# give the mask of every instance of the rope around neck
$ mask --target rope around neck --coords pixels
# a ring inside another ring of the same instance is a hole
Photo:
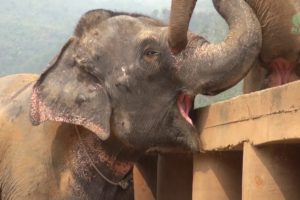
[[[104,180],[110,184],[116,186],[120,186],[123,190],[127,189],[129,185],[129,181],[125,180],[124,179],[119,181],[120,182],[115,182],[106,177],[97,167],[92,160],[90,156],[87,151],[86,147],[83,142],[82,137],[81,139],[80,133],[77,126],[75,124],[75,129],[81,144],[83,147],[84,151],[90,162],[93,167],[96,171]]]

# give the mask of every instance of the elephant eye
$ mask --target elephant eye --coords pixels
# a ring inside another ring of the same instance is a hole
[[[148,50],[150,51],[146,51],[145,55],[148,56],[154,56],[159,54],[159,52],[152,50]]]
[[[152,62],[157,60],[160,54],[160,52],[152,49],[146,49],[143,54],[143,59],[148,62]]]

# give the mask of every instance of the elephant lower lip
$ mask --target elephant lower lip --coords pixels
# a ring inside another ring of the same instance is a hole
[[[193,104],[193,98],[189,96],[182,93],[181,93],[178,98],[177,101],[177,106],[182,116],[187,122],[193,126],[194,126],[193,122],[189,115],[190,112],[192,108]]]

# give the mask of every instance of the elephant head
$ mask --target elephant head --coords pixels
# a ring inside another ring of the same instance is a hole
[[[141,15],[121,13],[104,10],[96,10],[88,12],[80,19],[73,36],[62,49],[60,53],[34,85],[31,104],[31,117],[33,124],[37,125],[44,121],[49,120],[74,124],[83,126],[105,140],[112,135],[126,145],[142,151],[157,149],[161,150],[168,149],[199,150],[199,144],[197,131],[189,114],[192,109],[194,96],[199,93],[206,94],[216,94],[234,85],[246,75],[259,51],[261,43],[261,33],[258,22],[251,9],[243,0],[230,1],[226,0],[214,0],[216,8],[229,24],[230,32],[226,39],[219,44],[211,44],[202,37],[187,31],[195,1],[174,0],[172,5],[171,20],[169,27],[156,20]]]
[[[245,90],[256,90],[280,85],[300,79],[300,4],[299,0],[277,0],[276,2],[271,0],[245,0],[252,7],[261,24],[263,41],[262,44],[262,49],[259,58],[260,67],[251,73],[246,83],[249,88]]]

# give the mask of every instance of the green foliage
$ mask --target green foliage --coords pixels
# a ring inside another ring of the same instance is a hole
[[[293,26],[291,30],[291,33],[294,34],[300,34],[300,12],[296,14],[292,17],[292,22]]]

